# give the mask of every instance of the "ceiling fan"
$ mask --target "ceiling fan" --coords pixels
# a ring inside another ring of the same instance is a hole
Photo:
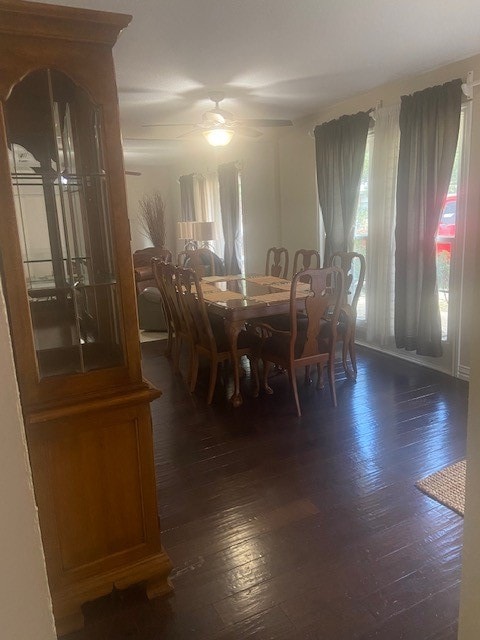
[[[200,123],[176,123],[144,124],[143,127],[177,126],[190,126],[195,128],[177,137],[182,138],[203,135],[212,146],[225,146],[230,142],[234,134],[252,138],[257,138],[263,134],[256,127],[274,127],[293,126],[293,121],[284,119],[239,119],[235,118],[234,114],[223,109],[219,106],[225,97],[224,92],[213,92],[208,97],[215,104],[214,108],[203,113]]]

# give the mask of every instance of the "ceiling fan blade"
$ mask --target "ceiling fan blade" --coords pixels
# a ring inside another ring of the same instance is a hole
[[[261,137],[263,134],[259,131],[253,128],[242,126],[235,126],[234,129],[235,133],[237,133],[242,136],[253,138]]]
[[[195,123],[160,123],[156,124],[142,124],[141,126],[145,128],[152,127],[174,127],[195,126]]]
[[[124,137],[123,140],[124,142],[129,141],[141,143],[146,143],[159,141],[162,142],[179,142],[178,138],[150,138],[152,137],[146,138],[138,138]]]
[[[281,119],[243,119],[239,121],[239,122],[248,126],[259,127],[276,127],[293,126],[293,122],[291,120]]]
[[[125,170],[125,175],[140,176],[142,175],[142,173],[137,171],[135,171]]]
[[[178,136],[176,136],[176,139],[179,139],[191,137],[196,137],[202,134],[202,130],[201,130],[197,128],[182,134]]]

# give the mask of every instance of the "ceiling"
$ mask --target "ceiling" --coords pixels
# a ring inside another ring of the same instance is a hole
[[[128,13],[133,15],[132,23],[121,36],[114,50],[120,101],[122,130],[125,140],[127,168],[152,163],[164,164],[184,153],[191,143],[175,139],[187,128],[142,128],[143,123],[198,122],[202,113],[213,106],[208,100],[209,90],[224,90],[226,98],[221,106],[242,118],[285,118],[294,120],[316,112],[321,108],[396,79],[418,74],[480,52],[480,2],[473,0],[442,1],[437,0],[367,1],[349,0],[211,0],[63,0],[51,3]],[[172,138],[166,142],[136,140],[136,138]]]

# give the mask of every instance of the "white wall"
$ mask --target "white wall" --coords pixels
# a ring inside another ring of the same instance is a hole
[[[0,405],[2,413],[1,426],[2,439],[0,449],[0,610],[0,636],[6,640],[51,640],[56,638],[45,566],[27,451],[20,405],[3,294],[0,282],[0,360],[2,364],[0,371]]]

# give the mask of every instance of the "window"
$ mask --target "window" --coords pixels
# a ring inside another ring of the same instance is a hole
[[[452,271],[451,266],[455,257],[456,243],[457,199],[461,178],[460,174],[464,133],[464,111],[462,109],[458,141],[448,193],[437,231],[436,248],[437,283],[442,329],[442,340],[447,341],[449,330],[449,304],[452,279]]]
[[[361,178],[359,196],[355,220],[353,250],[365,256],[365,259],[368,260],[367,252],[368,248],[368,204],[369,174],[370,162],[373,150],[374,138],[374,133],[372,129],[368,134],[364,161]],[[357,321],[365,323],[366,319],[366,308],[367,290],[368,284],[365,279],[358,303],[357,310]],[[354,273],[353,277],[353,281],[351,289],[355,290],[355,284],[358,279],[358,273]]]

